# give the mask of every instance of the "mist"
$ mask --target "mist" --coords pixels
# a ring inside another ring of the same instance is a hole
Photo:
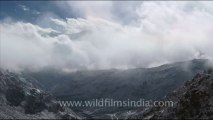
[[[199,58],[213,59],[213,13],[213,2],[195,2],[191,1],[185,2],[131,2],[124,4],[120,4],[120,7],[115,7],[120,3],[111,1],[101,5],[97,2],[88,2],[87,4],[75,1],[67,1],[65,12],[69,12],[70,8],[78,10],[82,17],[76,18],[68,18],[64,19],[45,16],[42,17],[50,21],[45,21],[49,27],[22,21],[4,20],[0,22],[1,34],[0,54],[1,68],[19,71],[26,69],[34,70],[38,70],[46,68],[55,68],[67,71],[79,70],[108,69],[116,68],[119,69],[124,69],[144,67],[150,67],[157,66],[162,64]],[[64,4],[55,3],[62,8]],[[36,20],[40,23],[43,21]],[[129,8],[127,10],[122,8]]]

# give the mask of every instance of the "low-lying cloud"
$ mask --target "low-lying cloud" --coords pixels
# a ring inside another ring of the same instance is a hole
[[[19,22],[9,22],[5,21],[0,23],[1,30],[0,59],[2,68],[17,70],[30,69],[37,70],[48,67],[51,67],[63,70],[99,69],[124,68],[149,67],[165,63],[187,60],[199,57],[200,52],[205,53],[204,58],[213,59],[213,21],[213,2],[203,2],[199,3],[195,2],[144,2],[129,8],[129,13],[131,17],[119,16],[121,12],[117,13],[113,7],[114,4],[110,3],[103,7],[107,10],[98,7],[94,9],[87,7],[86,9],[90,11],[84,12],[82,5],[82,3],[75,7],[83,10],[80,12],[85,14],[85,17],[81,18],[67,18],[66,20],[55,18],[50,18],[51,25],[50,28],[43,28],[40,26],[29,23]],[[91,2],[91,6],[95,7],[99,5]],[[100,10],[96,15],[94,10]],[[125,6],[131,6],[131,4],[125,4]],[[125,17],[125,21],[121,20]],[[115,12],[114,14],[111,9]],[[102,15],[99,13],[101,11]]]

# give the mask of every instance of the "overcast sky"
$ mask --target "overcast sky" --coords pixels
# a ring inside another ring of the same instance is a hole
[[[2,68],[16,70],[21,70],[25,69],[38,70],[45,68],[55,68],[68,71],[87,69],[108,69],[115,68],[122,69],[144,67],[150,67],[173,62],[188,60],[201,57],[203,58],[213,59],[213,2],[210,1],[206,2],[201,1],[197,2],[193,1],[152,1],[137,2],[129,1],[125,2],[119,1],[115,2],[111,1],[66,1],[60,2],[56,1],[36,2],[1,2],[0,29],[0,63]],[[204,55],[200,57],[200,53],[204,53]]]

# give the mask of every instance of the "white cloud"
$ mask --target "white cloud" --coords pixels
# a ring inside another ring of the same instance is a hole
[[[23,5],[19,5],[20,8],[24,11],[30,11],[30,10],[27,6]]]
[[[35,15],[39,15],[41,13],[39,11],[30,9],[30,8],[24,5],[19,5],[19,6],[24,12],[28,12]]]
[[[17,70],[25,68],[29,68],[38,69],[46,67],[53,67],[66,70],[91,69],[127,68],[140,67],[148,67],[165,63],[191,59],[196,58],[197,54],[201,51],[205,53],[205,57],[212,59],[213,57],[213,50],[212,46],[213,30],[213,7],[208,4],[212,4],[212,2],[198,2],[144,2],[134,7],[129,7],[129,13],[136,17],[130,17],[133,19],[134,23],[123,24],[123,22],[119,22],[119,18],[114,17],[118,14],[110,12],[114,6],[114,2],[109,2],[106,6],[100,2],[96,4],[89,5],[85,7],[82,2],[75,2],[75,8],[81,10],[85,14],[86,18],[68,18],[65,20],[53,18],[50,18],[52,29],[43,28],[32,24],[19,22],[15,23],[1,23],[1,52],[1,65],[5,68],[16,68]]]
[[[56,2],[59,7],[63,9],[64,9],[64,6],[66,6],[67,11],[73,10],[77,12],[78,14],[82,14],[84,17],[93,16],[97,16],[107,19],[111,19],[112,16],[111,11],[111,10],[113,3],[112,1],[66,1],[62,2]]]

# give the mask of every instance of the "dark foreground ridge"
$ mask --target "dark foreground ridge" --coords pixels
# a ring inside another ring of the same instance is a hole
[[[139,114],[136,115],[132,115],[129,119],[188,119],[186,118],[193,119],[213,119],[213,73],[212,69],[209,69],[209,70],[195,76],[192,80],[185,82],[184,86],[175,91],[163,99],[166,100],[171,100],[175,102],[174,107],[162,108],[154,107],[143,111]]]
[[[79,119],[81,118],[70,109],[68,108],[62,108],[51,95],[41,90],[38,83],[35,82],[37,81],[30,78],[21,74],[18,74],[12,73],[8,71],[0,70],[0,119],[53,119],[62,119],[60,118],[69,119]]]

